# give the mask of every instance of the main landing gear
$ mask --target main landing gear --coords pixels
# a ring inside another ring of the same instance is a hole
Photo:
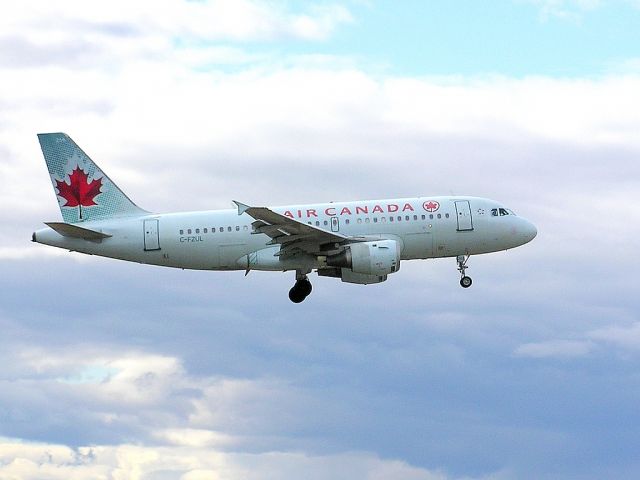
[[[466,265],[470,255],[458,255],[457,258],[458,270],[461,275],[460,285],[464,288],[469,288],[472,284],[472,279],[466,275],[466,269],[469,267]]]
[[[308,278],[306,274],[299,271],[296,274],[296,282],[289,292],[289,298],[292,302],[296,303],[300,303],[305,300],[307,296],[311,293],[312,289],[312,285]]]

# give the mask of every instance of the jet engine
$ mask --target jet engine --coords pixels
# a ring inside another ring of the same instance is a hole
[[[400,266],[400,255],[398,243],[393,240],[381,240],[374,241],[354,243],[347,245],[343,251],[335,255],[327,256],[326,261],[327,266],[348,269],[357,274],[377,276],[383,276],[398,271]]]

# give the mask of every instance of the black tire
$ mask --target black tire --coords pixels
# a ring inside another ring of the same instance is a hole
[[[292,287],[289,292],[289,299],[294,303],[301,303],[306,297],[306,295],[303,295],[301,290],[297,287],[297,283],[296,286]]]
[[[460,285],[464,288],[469,288],[472,284],[472,280],[471,278],[467,276],[463,276],[460,281]]]
[[[294,288],[298,288],[302,294],[306,297],[312,292],[312,286],[311,282],[307,279],[305,280],[301,280],[297,282],[296,283],[296,287]]]

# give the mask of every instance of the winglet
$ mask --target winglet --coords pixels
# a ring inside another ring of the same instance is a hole
[[[234,202],[238,208],[238,214],[239,216],[246,212],[251,207],[247,205],[237,201],[233,200],[233,204]]]

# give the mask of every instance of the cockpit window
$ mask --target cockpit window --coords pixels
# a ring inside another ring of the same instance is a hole
[[[491,215],[494,216],[500,216],[515,215],[510,210],[503,208],[495,208],[491,209]]]

